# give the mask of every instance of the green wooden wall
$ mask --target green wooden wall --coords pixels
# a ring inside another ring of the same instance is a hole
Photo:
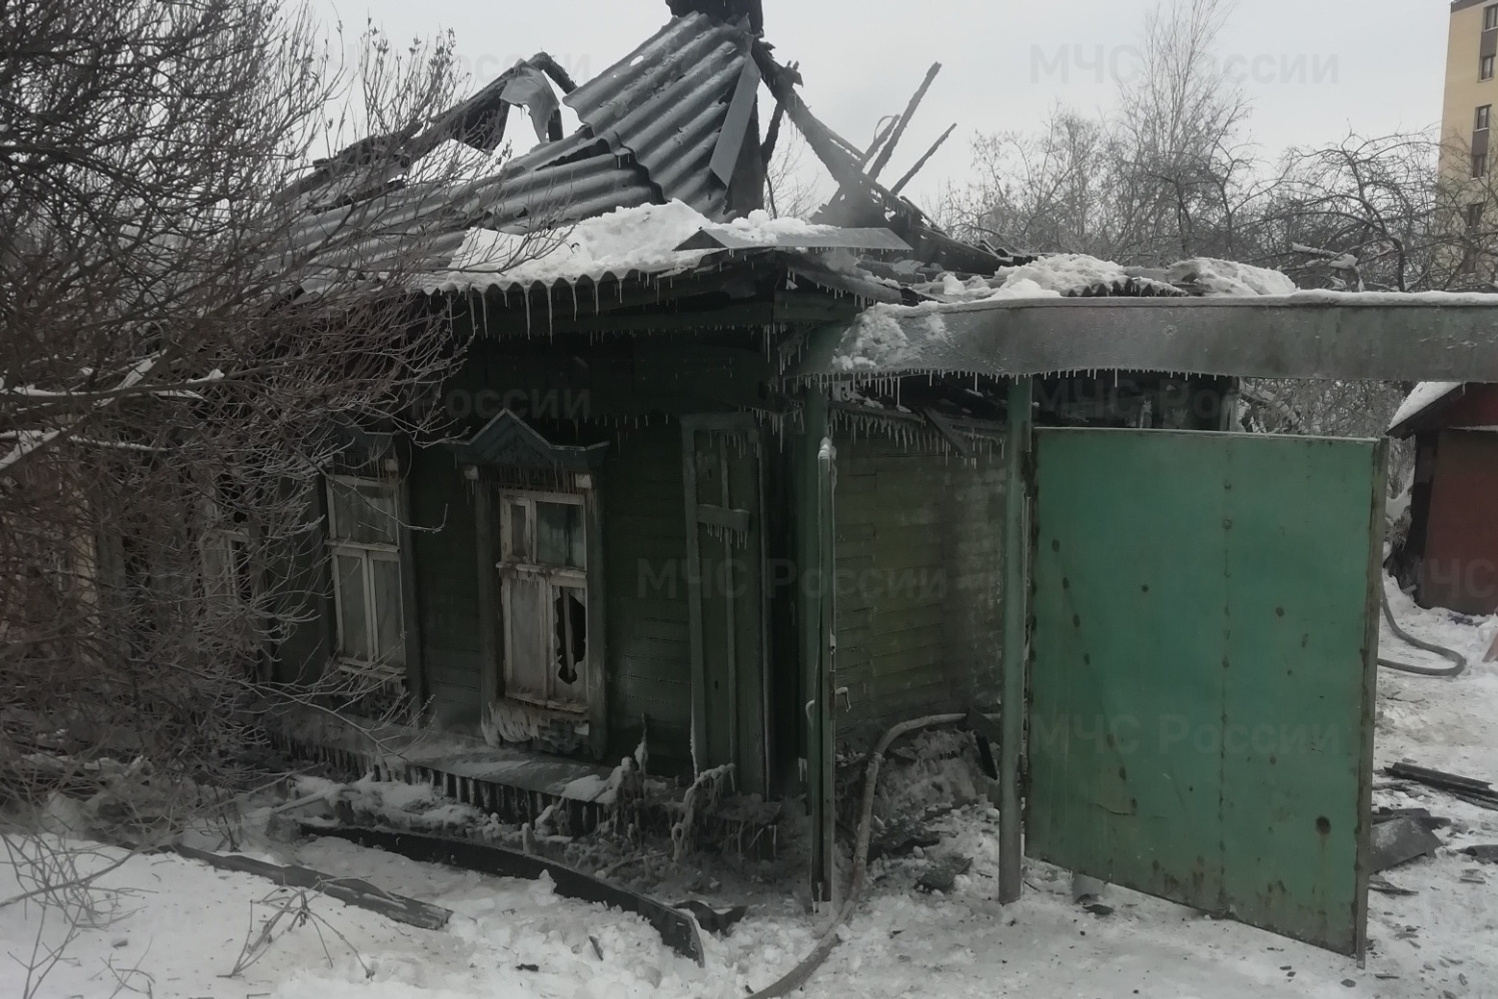
[[[838,440],[835,506],[837,586],[837,684],[848,689],[851,711],[841,699],[835,709],[838,742],[857,749],[866,747],[894,723],[929,714],[962,711],[973,705],[991,712],[998,702],[1002,645],[1001,557],[1004,519],[1005,476],[1000,450],[969,461],[876,436]]]
[[[607,613],[607,658],[609,677],[610,755],[614,759],[634,749],[647,725],[652,772],[690,772],[691,670],[681,429],[674,421],[668,425],[625,432],[615,442],[602,477]]]
[[[415,587],[426,693],[431,702],[433,720],[445,727],[477,730],[482,718],[481,688],[484,665],[481,650],[481,610],[478,593],[477,539],[473,485],[464,479],[450,452],[443,449],[414,450],[409,478]]]

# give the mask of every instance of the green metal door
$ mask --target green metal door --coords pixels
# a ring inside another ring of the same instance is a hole
[[[736,414],[683,417],[690,634],[692,659],[693,753],[697,772],[733,764],[737,789],[745,793],[766,793],[768,762],[764,562],[760,437],[751,417]]]
[[[1344,953],[1361,955],[1365,937],[1379,574],[1385,451],[1382,442],[1154,431],[1047,430],[1037,433],[1033,634],[1026,853],[1067,868]]]

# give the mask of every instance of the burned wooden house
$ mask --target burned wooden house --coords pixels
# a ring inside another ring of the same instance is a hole
[[[954,240],[875,175],[888,155],[852,146],[821,123],[738,4],[672,4],[675,19],[618,64],[579,88],[556,80],[582,123],[454,195],[464,219],[421,285],[472,341],[463,371],[433,399],[453,425],[443,440],[407,440],[364,427],[351,466],[329,475],[323,522],[332,566],[311,621],[278,651],[284,679],[340,669],[385,674],[422,706],[417,726],[450,734],[406,756],[418,775],[488,804],[516,789],[523,812],[539,799],[596,802],[615,761],[647,748],[650,772],[690,778],[727,772],[742,795],[773,800],[804,795],[813,821],[812,876],[823,896],[833,883],[835,758],[864,751],[895,721],[999,711],[1005,898],[1018,894],[1022,796],[1030,855],[1351,953],[1364,947],[1383,449],[1377,442],[1296,440],[1228,433],[1234,378],[1449,378],[1465,366],[1498,378],[1484,304],[1301,297],[1276,274],[1200,260],[1152,273],[1079,258],[1025,256]],[[761,213],[766,158],[785,119],[798,128],[839,189],[810,223]],[[563,234],[551,252],[527,260],[515,241],[542,231]],[[776,109],[761,135],[756,96],[763,85]],[[320,182],[343,184],[336,161]]]
[[[646,741],[654,771],[689,775],[732,764],[740,792],[775,797],[803,786],[815,667],[836,645],[838,741],[855,750],[909,714],[995,708],[1001,654],[1004,388],[994,376],[901,377],[841,388],[791,377],[804,360],[832,346],[866,305],[966,300],[1039,279],[1074,294],[1186,295],[1168,276],[1087,271],[1079,258],[1047,263],[954,241],[860,167],[861,154],[820,124],[750,22],[689,11],[596,79],[564,95],[584,124],[576,134],[549,140],[461,194],[474,221],[432,267],[423,292],[453,308],[458,333],[474,337],[465,370],[433,400],[451,422],[440,444],[367,436],[366,460],[328,478],[324,513],[332,569],[321,614],[279,652],[286,678],[338,668],[387,676],[425,706],[421,722],[504,746],[580,761],[616,761]],[[1220,380],[1110,375],[1054,378],[1041,386],[1043,418],[1059,422],[1218,428],[1226,386]],[[766,160],[784,114],[807,136],[843,187],[817,222],[769,218],[760,208]],[[562,239],[527,258],[515,240],[543,217]],[[762,83],[778,103],[766,137],[756,125]]]

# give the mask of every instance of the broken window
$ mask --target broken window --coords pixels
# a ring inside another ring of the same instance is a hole
[[[588,567],[583,497],[577,495],[503,492],[500,499],[502,560],[499,564],[504,625],[505,695],[510,698],[570,710],[586,707],[588,683]]]
[[[406,662],[396,485],[380,480],[339,476],[328,479],[329,541],[337,627],[337,653],[341,667],[347,671],[392,680],[404,679]]]

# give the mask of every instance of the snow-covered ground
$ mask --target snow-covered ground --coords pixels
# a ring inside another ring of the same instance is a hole
[[[126,890],[117,921],[81,932],[36,993],[40,997],[138,995],[220,999],[554,999],[650,996],[729,999],[768,985],[812,947],[818,926],[780,891],[765,888],[756,908],[725,938],[706,937],[706,968],[674,955],[642,919],[557,897],[549,884],[511,881],[423,865],[332,839],[263,848],[267,860],[297,863],[444,905],[458,914],[444,932],[414,929],[318,895],[310,899],[311,920],[298,927],[283,919],[262,957],[236,978],[225,977],[286,894],[256,877],[220,872],[174,856],[135,856],[102,882]],[[1498,997],[1498,872],[1455,852],[1464,845],[1498,842],[1498,815],[1433,792],[1412,796],[1382,786],[1376,804],[1423,806],[1454,821],[1440,855],[1388,871],[1387,879],[1417,895],[1373,895],[1370,957],[1366,968],[1329,953],[1121,889],[1106,889],[1110,915],[1093,916],[1073,903],[1068,875],[1041,864],[1028,864],[1026,898],[1010,908],[996,904],[997,814],[982,803],[969,803],[936,822],[944,840],[931,855],[960,854],[976,861],[946,896],[917,894],[912,886],[928,861],[918,856],[874,865],[874,883],[840,946],[801,996],[815,997],[1192,997],[1232,999],[1269,996]],[[1498,667],[1480,661],[1498,630],[1498,620],[1464,621],[1416,608],[1396,591],[1393,605],[1408,629],[1468,653],[1476,664],[1470,675],[1450,682],[1382,672],[1378,729],[1378,766],[1403,758],[1484,778],[1498,778]],[[0,908],[0,997],[22,996],[26,978],[17,961],[31,955],[41,915],[35,905]],[[0,865],[0,901],[17,891],[12,871]],[[1385,633],[1384,654],[1418,659],[1392,637]],[[42,938],[54,942],[62,928],[52,920]]]

